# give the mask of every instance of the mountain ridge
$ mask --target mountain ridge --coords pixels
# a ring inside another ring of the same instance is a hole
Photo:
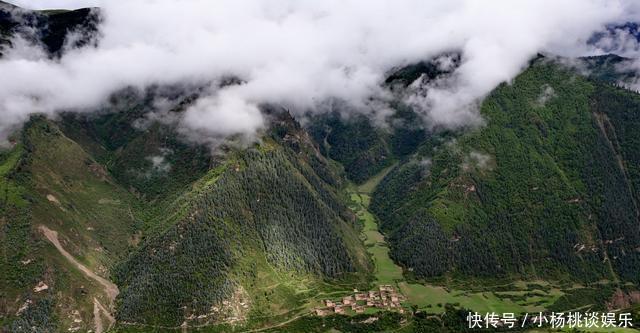
[[[176,124],[148,119],[156,98],[169,98],[176,106],[167,112],[178,117],[199,97],[200,88],[174,86],[119,90],[99,109],[84,113],[67,112],[54,119],[36,114],[9,138],[9,147],[0,152],[0,328],[10,332],[112,331],[117,332],[182,331],[260,331],[307,332],[342,331],[463,332],[468,311],[523,311],[612,310],[614,304],[623,304],[637,316],[640,309],[633,302],[640,280],[640,153],[640,94],[620,87],[638,74],[626,67],[630,59],[611,55],[572,60],[537,55],[513,82],[500,84],[480,104],[483,126],[458,130],[432,129],[423,122],[422,115],[398,98],[390,102],[387,128],[378,126],[367,116],[350,115],[347,103],[334,102],[331,113],[311,115],[303,125],[289,111],[276,105],[259,106],[267,124],[254,142],[239,144],[232,138],[214,147],[187,137]],[[0,4],[0,44],[9,45],[15,33],[44,48],[53,60],[70,47],[92,47],[100,18],[97,10],[12,13]],[[369,307],[364,314],[348,308],[345,315],[315,316],[329,304],[366,291],[379,292],[391,285],[405,300],[399,309]],[[418,78],[428,83],[452,74],[438,64],[438,57],[394,70],[383,83],[398,97]],[[460,54],[446,54],[454,68],[463,62]],[[66,37],[75,32],[85,36],[71,46]],[[224,85],[243,84],[233,79]]]

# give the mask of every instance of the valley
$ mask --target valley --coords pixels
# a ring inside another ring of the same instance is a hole
[[[84,327],[105,331],[116,321],[113,332],[144,332],[192,330],[206,332],[244,331],[277,332],[304,332],[328,325],[350,330],[349,318],[378,318],[382,326],[409,329],[414,325],[412,314],[416,312],[437,316],[448,316],[453,308],[482,312],[535,313],[541,311],[556,311],[602,309],[604,298],[613,293],[617,285],[605,279],[592,284],[569,280],[471,277],[449,274],[433,277],[420,277],[394,258],[397,244],[388,215],[371,212],[374,201],[380,210],[380,194],[385,195],[400,171],[414,164],[394,161],[357,185],[350,181],[341,183],[332,163],[316,153],[314,145],[292,119],[284,117],[275,133],[251,149],[233,151],[209,170],[193,171],[191,166],[176,163],[172,173],[192,173],[191,178],[168,193],[162,208],[141,208],[145,200],[123,189],[128,182],[151,197],[166,176],[162,173],[131,172],[133,166],[105,161],[92,156],[144,156],[149,153],[134,145],[111,148],[112,152],[94,148],[104,134],[91,128],[105,119],[93,120],[91,125],[68,120],[58,123],[36,118],[26,129],[23,140],[4,156],[1,171],[6,209],[27,208],[48,224],[34,226],[43,233],[58,252],[46,252],[47,264],[74,268],[65,271],[61,286],[74,286],[89,278],[94,282],[83,302],[64,310],[70,312],[85,308]],[[358,290],[375,290],[388,284],[404,296],[402,313],[367,307],[362,314],[347,310],[347,316],[315,317],[315,310],[323,307],[326,300],[338,301]],[[291,241],[289,232],[308,237],[293,224],[280,231],[274,221],[289,221],[284,215],[299,212],[299,221],[334,221],[336,225],[318,226],[321,234],[339,235],[345,243]],[[210,298],[221,290],[214,286],[229,288],[223,308],[203,307],[183,317],[176,309],[186,293],[198,298],[210,287]],[[272,188],[286,189],[280,197],[288,207],[285,213],[274,213],[268,209],[283,204],[267,195]],[[12,176],[20,165],[25,165],[36,175],[31,183]],[[327,245],[337,246],[332,260],[326,261],[308,248],[308,244],[316,244],[316,250],[328,254]],[[189,157],[189,149],[173,142],[173,158]],[[144,150],[156,151],[166,143],[149,140]],[[184,281],[166,280],[167,269],[188,279]],[[39,199],[32,203],[21,201],[25,193],[33,193]],[[152,299],[159,306],[135,305],[141,299]],[[222,208],[218,216],[204,213],[208,207]],[[345,270],[333,278],[321,277],[337,269]],[[115,277],[117,287],[99,276]],[[72,247],[66,248],[59,243],[63,236]],[[107,120],[125,125],[130,119]],[[306,201],[292,200],[294,194],[304,196]],[[310,215],[305,202],[315,203]],[[161,136],[152,132],[141,133],[132,135]],[[111,273],[104,276],[104,267],[111,267]],[[141,241],[132,235],[147,234]],[[106,289],[108,301],[100,301]],[[139,178],[128,178],[132,174],[146,175]],[[155,313],[160,310],[168,312],[161,317]],[[449,189],[459,187],[457,179]],[[82,211],[76,208],[76,202],[82,203]],[[173,288],[180,288],[181,293],[173,293]],[[447,240],[456,245],[456,237]],[[110,307],[115,297],[115,311]],[[100,275],[87,273],[102,270]]]
[[[561,311],[590,310],[593,305],[587,304],[578,308],[562,308],[554,305],[560,298],[568,293],[584,291],[584,286],[578,284],[570,286],[540,280],[536,281],[517,281],[505,284],[487,285],[481,290],[465,290],[407,280],[403,274],[403,269],[390,258],[388,245],[379,229],[375,216],[368,210],[371,194],[379,183],[398,164],[394,164],[373,177],[359,186],[351,185],[348,189],[353,209],[362,223],[362,239],[374,263],[374,285],[393,284],[407,299],[402,305],[408,310],[418,310],[434,314],[441,314],[445,309],[444,305],[448,304],[481,313],[500,313],[531,314],[549,311]],[[585,332],[604,332],[625,333],[637,332],[636,330],[623,328],[605,329],[584,329]],[[609,285],[609,281],[602,281],[603,285]],[[450,280],[446,285],[456,285]],[[539,332],[531,329],[530,333]]]
[[[202,41],[212,45],[210,31],[222,29],[207,15],[227,10],[200,10],[187,1],[178,8],[195,11],[205,27],[173,26],[183,13],[169,9],[127,27],[128,40],[121,44],[117,33],[138,13],[121,6],[139,0],[115,1],[107,7],[72,10],[30,10],[0,2],[0,65],[9,75],[0,88],[0,333],[231,333],[254,332],[277,333],[468,333],[468,312],[522,315],[573,311],[631,313],[636,327],[640,325],[640,101],[637,60],[611,54],[570,59],[544,53],[522,52],[521,63],[486,67],[486,72],[450,91],[467,76],[475,53],[456,48],[424,53],[432,46],[384,57],[389,48],[365,48],[384,30],[361,29],[372,33],[356,43],[340,39],[314,44],[315,35],[278,33],[275,39],[237,53],[235,42],[220,53],[217,47],[185,53]],[[263,29],[231,29],[268,35],[294,21],[310,27],[326,19],[324,10],[293,17],[298,4],[265,13]],[[159,72],[154,61],[130,61],[125,70],[97,55],[128,56],[132,44],[145,54],[148,36],[136,36],[140,28],[154,35],[151,49],[163,65]],[[342,62],[340,53],[310,57],[298,52],[311,44],[315,55],[335,46],[364,57]],[[233,69],[209,68],[211,58],[235,58]],[[273,59],[250,59],[272,45],[286,46],[272,52]],[[588,332],[639,332],[627,329],[593,329]],[[380,50],[375,62],[365,61],[370,50]],[[304,43],[291,49],[287,37]],[[539,333],[528,325],[517,332]],[[337,20],[352,22],[361,19],[360,15]],[[475,85],[487,75],[492,83]],[[121,14],[124,26],[112,23]],[[500,327],[479,332],[506,331]],[[38,77],[49,72],[55,79]],[[157,2],[171,7],[172,0]],[[488,62],[500,54],[483,57]]]
[[[501,286],[501,292],[493,292],[490,287],[485,291],[460,290],[447,288],[439,286],[408,281],[404,277],[402,268],[390,258],[388,245],[379,230],[377,220],[368,210],[371,194],[379,182],[393,167],[390,168],[360,186],[352,186],[349,191],[353,204],[352,208],[363,223],[362,235],[363,241],[374,262],[375,270],[375,284],[394,284],[408,299],[406,303],[407,308],[413,306],[430,313],[443,313],[445,304],[451,304],[479,312],[509,312],[520,313],[545,311],[546,307],[554,303],[564,292],[544,281],[522,282]]]

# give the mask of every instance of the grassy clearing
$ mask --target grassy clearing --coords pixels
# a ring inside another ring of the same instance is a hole
[[[60,233],[62,239],[68,239],[73,245],[66,249],[77,259],[92,270],[107,275],[110,268],[127,253],[131,236],[134,232],[136,223],[134,207],[136,200],[131,193],[114,182],[105,168],[92,159],[80,146],[62,134],[54,125],[43,121],[35,124],[28,130],[29,144],[33,146],[28,167],[31,183],[34,189],[31,195],[35,199],[30,207],[33,220],[43,224]]]
[[[365,194],[371,194],[377,186],[382,180],[394,167],[398,165],[398,161],[391,166],[386,168],[382,171],[365,182],[357,187],[357,192]],[[368,201],[366,205],[368,208]]]
[[[14,205],[19,207],[23,207],[28,203],[22,198],[23,188],[15,182],[7,177],[9,175],[10,171],[14,169],[18,163],[23,153],[23,148],[22,144],[18,144],[10,150],[6,151],[0,152],[0,205],[6,205],[4,204]]]
[[[527,312],[530,313],[544,311],[546,307],[555,302],[563,293],[557,289],[552,289],[548,291],[534,290],[518,290],[503,292],[477,292],[444,288],[440,286],[414,284],[402,282],[398,284],[400,289],[408,298],[410,303],[427,310],[430,312],[441,313],[444,309],[444,304],[452,304],[480,312],[493,312],[502,313],[506,312],[523,313]]]
[[[391,284],[404,280],[402,272],[402,268],[396,265],[389,256],[390,249],[384,239],[384,236],[379,232],[374,216],[366,210],[369,200],[369,195],[360,193],[351,193],[351,199],[354,204],[354,207],[359,219],[363,222],[363,226],[361,238],[373,260],[375,268],[374,272],[376,280],[376,284]]]
[[[441,313],[444,309],[444,304],[453,304],[480,312],[495,312],[499,313],[508,312],[525,312],[525,308],[517,304],[512,301],[499,298],[492,292],[471,293],[459,290],[448,290],[443,287],[427,285],[413,284],[402,282],[399,285],[402,292],[408,296],[410,302],[422,308],[429,309],[429,312]]]
[[[22,144],[18,144],[10,150],[5,152],[0,152],[0,177],[4,177],[8,172],[12,170],[19,160],[22,154]]]

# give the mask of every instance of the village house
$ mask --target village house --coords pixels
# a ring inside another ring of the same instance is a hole
[[[380,309],[393,310],[403,313],[404,311],[400,302],[405,299],[403,295],[399,293],[391,285],[381,285],[377,289],[366,292],[359,292],[354,288],[354,294],[342,297],[341,302],[336,302],[329,300],[324,301],[326,308],[319,308],[314,310],[317,316],[325,316],[331,313],[341,314],[345,314],[347,309],[357,313],[364,313],[366,309],[374,307]]]
[[[384,291],[394,291],[394,288],[390,285],[381,285],[379,288],[379,289],[381,292]]]
[[[317,316],[324,317],[322,316],[327,316],[330,312],[330,311],[326,309],[321,309],[319,308],[315,310]]]

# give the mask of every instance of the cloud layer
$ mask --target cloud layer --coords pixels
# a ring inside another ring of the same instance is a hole
[[[16,5],[24,8],[41,10],[44,9],[74,9],[90,7],[96,7],[101,4],[101,0],[10,0],[6,2],[12,3]]]
[[[4,134],[35,112],[50,114],[65,110],[90,110],[106,100],[110,94],[124,87],[144,88],[151,85],[191,84],[207,87],[206,92],[179,120],[183,126],[205,136],[215,137],[254,132],[265,125],[258,106],[264,103],[280,104],[298,112],[313,110],[327,99],[345,100],[352,105],[350,109],[376,113],[371,100],[383,100],[389,96],[380,84],[393,68],[454,51],[462,52],[462,62],[450,78],[434,84],[417,85],[408,101],[418,109],[428,124],[455,127],[479,120],[474,105],[501,82],[508,81],[518,74],[536,53],[543,52],[574,56],[595,52],[586,43],[589,37],[609,23],[637,20],[640,6],[632,0],[426,0],[324,0],[320,1],[280,0],[110,0],[93,3],[102,7],[104,16],[98,48],[68,49],[59,60],[50,60],[41,52],[23,43],[0,59],[0,134]],[[230,77],[240,78],[243,84],[220,87],[219,82]],[[18,4],[43,6],[46,1],[22,0]],[[50,4],[55,7],[66,2],[61,0]],[[78,1],[67,1],[74,7]]]

